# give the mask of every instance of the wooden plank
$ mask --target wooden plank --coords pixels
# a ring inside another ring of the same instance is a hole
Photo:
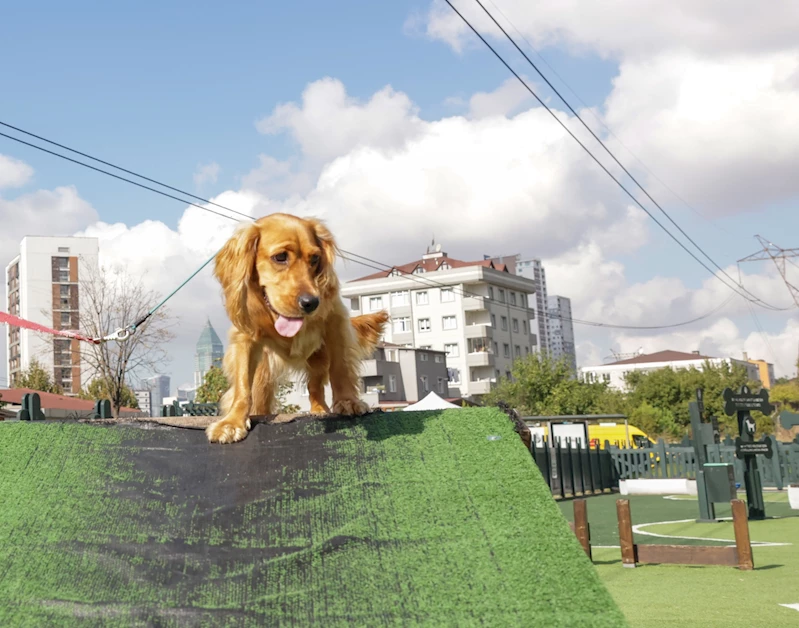
[[[616,501],[622,562],[624,567],[636,567],[635,545],[633,541],[633,537],[629,499],[620,499]]]
[[[734,529],[736,544],[736,563],[740,570],[753,570],[754,566],[748,525],[746,505],[743,500],[736,499],[731,501]]]
[[[719,547],[709,546],[698,546],[648,544],[636,546],[636,552],[637,562],[641,564],[672,564],[737,566],[739,562],[738,553],[734,546]]]
[[[574,500],[573,508],[574,512],[574,531],[589,560],[592,560],[592,555],[590,541],[590,530],[587,515],[587,505],[584,499]]]

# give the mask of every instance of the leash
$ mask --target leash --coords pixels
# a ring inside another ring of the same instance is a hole
[[[119,328],[112,333],[100,338],[92,338],[73,330],[56,330],[34,322],[0,311],[0,322],[9,325],[82,341],[97,345],[109,341],[125,341],[179,291],[184,287],[201,271],[216,258],[221,249],[198,268],[174,290],[135,322],[127,326]]]

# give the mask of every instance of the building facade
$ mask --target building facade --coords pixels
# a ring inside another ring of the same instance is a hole
[[[152,394],[150,390],[136,390],[134,393],[136,397],[139,409],[140,409],[143,416],[152,417]]]
[[[739,360],[732,358],[719,358],[701,355],[699,351],[689,353],[666,350],[650,354],[641,354],[635,357],[599,366],[588,366],[580,368],[580,377],[586,382],[606,382],[612,388],[619,390],[627,390],[625,378],[631,371],[648,372],[665,368],[681,369],[695,368],[702,371],[706,362],[716,366],[726,363],[731,366],[735,364],[746,367],[748,379],[756,381],[760,381],[760,371],[757,365],[744,360]]]
[[[151,416],[160,416],[162,407],[164,404],[164,400],[170,397],[170,387],[171,381],[169,376],[165,375],[157,375],[144,380],[145,388],[150,391],[151,397]]]
[[[516,274],[533,281],[534,291],[527,297],[534,300],[537,317],[537,324],[538,350],[544,353],[550,352],[550,328],[549,307],[546,276],[545,269],[540,259],[534,258],[525,260],[516,260]]]
[[[194,387],[196,388],[202,385],[206,374],[212,366],[216,366],[221,367],[224,354],[224,347],[219,337],[208,319],[201,333],[196,346],[195,359],[194,382]]]
[[[775,381],[774,365],[764,360],[758,359],[750,359],[746,352],[742,355],[746,361],[757,366],[759,373],[759,378],[763,386],[768,389],[772,387]]]
[[[490,391],[500,377],[509,376],[514,359],[525,357],[537,348],[537,336],[531,332],[531,321],[535,319],[535,307],[527,298],[536,289],[533,281],[511,273],[507,266],[488,260],[465,262],[451,258],[438,247],[429,251],[419,260],[349,282],[342,287],[342,295],[349,304],[352,315],[387,310],[392,319],[384,340],[395,345],[445,353],[450,395],[454,397],[480,396]]]
[[[9,314],[58,330],[78,330],[81,325],[82,306],[81,282],[99,272],[99,244],[97,238],[55,237],[28,236],[22,239],[19,253],[6,268],[6,301]],[[38,361],[52,376],[54,383],[60,386],[66,394],[76,394],[87,384],[91,374],[86,360],[82,357],[80,341],[50,336],[9,325],[7,341],[7,372],[12,387],[22,371],[28,368],[32,360]]]
[[[446,355],[443,351],[423,350],[389,343],[381,342],[369,359],[362,361],[360,374],[362,379],[361,398],[373,408],[378,408],[387,410],[404,407],[422,399],[430,392],[434,392],[445,399],[450,396]],[[285,398],[285,403],[299,406],[301,411],[307,411],[311,408],[307,386],[300,379],[295,379],[292,390]],[[332,391],[329,385],[325,389],[325,397],[328,405],[332,405]]]
[[[556,360],[564,359],[570,367],[571,371],[576,375],[577,371],[575,342],[570,299],[557,295],[549,295],[548,300],[548,315],[549,352],[551,357]]]

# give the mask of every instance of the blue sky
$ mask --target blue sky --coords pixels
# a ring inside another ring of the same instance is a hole
[[[387,85],[411,99],[421,121],[431,123],[465,113],[471,95],[497,90],[510,75],[487,50],[473,45],[460,52],[450,39],[423,32],[432,21],[428,2],[348,2],[240,3],[176,2],[162,3],[37,2],[5,8],[0,26],[0,58],[5,59],[0,85],[0,119],[204,196],[241,189],[244,175],[258,167],[258,154],[301,163],[305,157],[297,128],[269,136],[256,131],[256,122],[270,115],[280,103],[299,103],[307,86],[328,76],[343,83],[348,97],[362,104]],[[700,218],[639,170],[653,194],[719,263],[727,264],[756,250],[754,232],[786,239],[783,245],[791,247],[790,234],[799,233],[799,215],[794,188],[732,212],[723,211],[724,171],[695,174],[716,191],[711,209],[704,208],[702,193],[686,199],[715,220]],[[666,47],[645,49],[624,39],[614,28],[579,39],[587,26],[573,15],[543,34],[537,24],[526,33],[534,40],[550,41],[539,50],[553,68],[579,93],[586,105],[604,114],[608,97],[616,90],[619,100],[645,99],[645,94],[625,92],[619,73],[644,59],[656,63],[671,51]],[[135,225],[149,218],[175,230],[186,207],[0,138],[0,153],[31,165],[35,174],[22,184],[0,193],[8,201],[43,190],[72,185],[103,222]],[[701,291],[707,273],[650,225],[643,226],[641,246],[602,246],[603,263],[617,262],[624,267],[624,294],[635,295],[635,286],[659,277],[676,278],[689,290]],[[690,181],[692,170],[679,170],[679,150],[667,146],[675,154],[657,174],[677,190],[701,190],[702,182]],[[610,285],[604,296],[586,295],[583,312],[576,294],[575,316],[614,315],[614,290]],[[526,255],[542,255],[532,233],[527,251],[522,240],[485,242],[484,251],[520,252]],[[724,62],[719,55],[687,37],[683,44],[696,65]],[[598,176],[592,184],[610,207],[626,205],[611,183]],[[737,327],[742,348],[755,325],[744,309],[727,314]],[[635,338],[589,338],[584,360],[593,359],[611,343],[636,342]],[[198,187],[192,179],[200,163],[218,163],[218,180]],[[760,314],[765,329],[775,334],[784,333],[787,316]],[[525,10],[497,0],[523,31],[528,26]],[[407,249],[380,247],[383,262],[402,263]],[[775,63],[763,57],[774,50],[747,49],[729,54],[751,54],[752,63]],[[190,360],[181,356],[175,366],[177,381],[189,380]],[[500,48],[527,77],[533,73],[502,43]],[[563,229],[579,229],[579,220],[564,210]],[[596,170],[587,157],[578,157],[576,172]],[[695,311],[669,311],[670,320],[691,318]],[[658,146],[643,145],[643,152],[659,163]],[[551,248],[542,254],[555,260],[569,251]],[[464,240],[461,257],[481,252]],[[691,155],[691,127],[686,127],[685,154]],[[536,144],[536,135],[519,135],[518,142]],[[624,163],[636,166],[629,154],[617,147]],[[420,247],[431,229],[419,226]],[[764,162],[762,155],[752,153],[756,171]],[[507,113],[508,118],[532,106],[528,103]],[[788,292],[775,297],[781,305],[789,302]],[[562,109],[545,88],[541,90],[550,102]],[[557,291],[570,296],[570,286],[558,286]],[[637,145],[635,130],[624,137]],[[725,348],[739,341],[727,337]],[[662,106],[668,115],[668,93]],[[318,177],[321,164],[309,176]]]

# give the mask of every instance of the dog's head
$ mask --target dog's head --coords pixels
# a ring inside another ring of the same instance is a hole
[[[336,244],[329,230],[318,220],[300,218],[285,214],[272,214],[240,228],[231,238],[217,256],[215,262],[215,275],[222,285],[226,309],[233,324],[239,329],[257,336],[264,332],[264,325],[273,325],[276,332],[285,337],[295,336],[309,318],[324,316],[338,297],[338,282],[334,270]]]

